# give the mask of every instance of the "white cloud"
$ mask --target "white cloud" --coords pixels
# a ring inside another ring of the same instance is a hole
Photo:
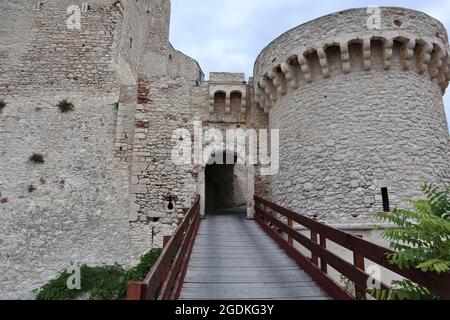
[[[403,0],[353,0],[349,1],[321,0],[188,0],[172,0],[172,12],[171,41],[176,48],[198,60],[206,75],[213,71],[245,72],[247,77],[251,75],[255,58],[266,45],[279,35],[291,28],[315,18],[334,12],[350,8],[365,7],[372,5],[405,7],[426,12],[440,20],[450,31],[450,1],[432,0],[425,1]],[[445,97],[447,115],[450,123],[450,93]]]

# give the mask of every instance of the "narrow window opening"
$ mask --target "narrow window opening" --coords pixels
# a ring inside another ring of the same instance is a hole
[[[382,192],[383,208],[384,212],[390,212],[390,204],[389,197],[388,188],[382,188],[381,191]]]
[[[89,9],[90,11],[90,5],[87,3],[82,3],[81,8],[81,12],[86,13]]]
[[[39,1],[37,1],[34,5],[34,10],[36,11],[40,11],[42,7],[42,3]]]

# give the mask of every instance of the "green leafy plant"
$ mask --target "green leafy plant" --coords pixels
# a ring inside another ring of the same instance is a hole
[[[74,110],[74,107],[73,103],[70,102],[65,99],[58,103],[58,107],[61,112],[62,113],[66,113]]]
[[[6,106],[7,105],[5,101],[1,100],[0,101],[0,111],[2,111]]]
[[[117,103],[113,103],[112,105],[116,111],[117,110],[119,109],[119,102],[115,102]]]
[[[392,289],[388,290],[380,289],[371,289],[367,292],[378,300],[439,300],[439,297],[427,289],[412,282],[408,280],[401,281],[392,281]]]
[[[426,199],[415,201],[409,201],[412,206],[413,210],[396,210],[392,212],[380,213],[377,217],[383,221],[395,224],[398,228],[384,231],[383,236],[391,242],[391,249],[396,252],[388,255],[389,262],[397,266],[401,269],[418,269],[424,272],[446,273],[450,271],[450,186],[441,191],[431,185],[423,185],[422,190]],[[373,291],[376,297],[387,299],[437,299],[438,297],[427,289],[406,280],[393,282],[394,288],[389,292],[378,290]]]
[[[43,155],[41,154],[34,153],[30,156],[29,160],[34,163],[39,164],[43,164],[45,162],[44,159]]]
[[[355,295],[355,286],[353,282],[345,276],[341,275],[340,277],[340,281],[343,289],[347,292],[352,295]]]
[[[39,289],[35,291],[37,300],[72,300],[79,299],[85,296],[92,300],[118,300],[124,298],[127,288],[128,281],[143,281],[159,257],[162,251],[161,249],[154,249],[142,257],[140,263],[136,266],[129,270],[125,270],[122,266],[119,265],[92,267],[85,265],[80,266],[81,284],[81,290],[72,290],[68,288],[67,281],[71,275],[66,271],[60,272],[58,276]]]

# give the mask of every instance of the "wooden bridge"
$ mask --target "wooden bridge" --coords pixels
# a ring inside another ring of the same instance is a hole
[[[163,253],[147,277],[143,282],[129,282],[127,300],[278,300],[322,300],[331,299],[348,300],[368,298],[367,286],[370,275],[365,272],[366,263],[370,261],[429,289],[446,299],[450,299],[450,274],[424,273],[418,270],[402,270],[388,262],[386,255],[392,251],[320,223],[261,198],[255,197],[255,220],[245,220],[245,212],[234,210],[207,216],[205,220],[200,219],[200,200],[198,196],[172,238],[166,238]],[[329,276],[329,266],[350,280],[355,285],[355,294],[349,293]],[[353,264],[347,261],[327,249],[327,240],[353,252]],[[310,230],[308,237],[294,229],[294,223]],[[305,256],[297,247],[305,247],[311,253]],[[388,289],[389,285],[381,284],[381,288]]]

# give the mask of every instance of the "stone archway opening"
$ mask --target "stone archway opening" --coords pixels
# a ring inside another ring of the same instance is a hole
[[[214,164],[212,165],[208,165],[205,169],[205,208],[206,214],[221,212],[232,209],[241,208],[246,210],[247,204],[247,180],[246,167],[241,165],[233,164],[234,165],[224,164],[222,165]]]
[[[234,164],[214,164],[206,165],[201,174],[201,183],[199,192],[202,204],[201,209],[202,217],[208,214],[227,213],[243,213],[247,219],[253,219],[254,174],[254,167],[251,165],[242,164],[238,162],[238,157],[234,156]],[[223,158],[226,159],[226,151]]]

